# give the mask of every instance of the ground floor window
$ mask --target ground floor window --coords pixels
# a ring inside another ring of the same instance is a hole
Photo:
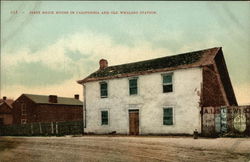
[[[165,107],[167,108],[163,108],[163,125],[173,125],[173,108],[171,107]]]
[[[0,126],[3,125],[4,125],[4,119],[2,118],[0,118]]]
[[[104,110],[106,111],[101,111],[101,124],[104,125],[108,125],[108,111]]]
[[[21,124],[26,124],[27,123],[27,119],[21,119]]]

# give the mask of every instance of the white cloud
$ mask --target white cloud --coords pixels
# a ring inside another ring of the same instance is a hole
[[[170,52],[167,48],[154,48],[152,44],[150,42],[146,41],[134,42],[135,43],[133,47],[126,46],[124,45],[116,44],[109,36],[105,35],[90,33],[77,33],[73,35],[64,40],[65,47],[70,50],[75,51],[73,50],[77,50],[84,54],[87,53],[87,54],[91,54],[90,60],[98,63],[99,59],[104,58],[105,58],[109,60],[111,64],[118,64],[125,63],[133,61],[137,61],[156,57],[160,56],[164,56],[171,53]]]
[[[27,63],[34,62],[41,62],[46,65],[54,69],[57,69],[63,66],[65,62],[70,62],[70,59],[64,56],[64,46],[63,42],[59,41],[58,42],[42,50],[33,53],[27,48],[18,49],[18,51],[16,51],[13,53],[8,53],[3,55],[4,67],[8,69],[10,67],[14,66],[19,63],[23,62]]]
[[[133,47],[117,44],[112,40],[110,36],[106,35],[98,34],[91,32],[85,32],[81,33],[77,33],[63,37],[55,43],[49,46],[42,50],[32,53],[28,48],[24,48],[15,52],[16,53],[7,54],[5,53],[3,58],[4,62],[4,68],[8,69],[10,67],[15,65],[20,62],[28,62],[26,63],[35,62],[40,62],[46,65],[51,68],[56,69],[60,68],[65,67],[65,69],[71,69],[72,64],[79,65],[86,65],[87,62],[95,62],[98,64],[99,59],[103,58],[108,59],[110,64],[118,64],[136,61],[159,57],[160,56],[165,56],[171,53],[167,48],[154,48],[150,42],[146,41],[134,42],[135,43]],[[82,54],[82,58],[77,61],[71,60],[66,53],[68,51],[78,51]],[[84,54],[89,54],[91,57],[85,58]]]

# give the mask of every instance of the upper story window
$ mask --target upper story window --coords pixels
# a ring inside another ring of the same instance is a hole
[[[101,124],[104,125],[108,125],[108,111],[104,110],[106,111],[101,111]]]
[[[173,108],[171,107],[166,107],[168,108],[163,108],[163,125],[173,125]]]
[[[131,78],[130,80],[129,78],[129,94],[132,95],[136,95],[138,93],[137,80],[139,79],[135,78]]]
[[[168,73],[170,74],[166,74],[162,75],[163,79],[163,93],[173,92],[173,73]]]
[[[107,98],[108,96],[108,86],[107,82],[101,82],[100,85],[100,94],[101,98]]]
[[[27,113],[26,104],[25,103],[21,103],[21,115],[26,115]]]

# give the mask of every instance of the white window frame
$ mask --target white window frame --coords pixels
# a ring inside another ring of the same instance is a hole
[[[104,126],[109,126],[110,124],[110,113],[109,109],[100,109],[100,116],[99,114],[100,118],[100,125],[106,127]],[[107,111],[108,113],[108,124],[102,124],[102,111]]]
[[[168,94],[169,93],[173,93],[174,91],[174,72],[167,72],[169,73],[165,73],[161,74],[162,81],[162,93]],[[172,80],[171,84],[169,83],[164,83],[164,78],[162,77],[167,76],[170,75],[172,76]],[[164,88],[163,87],[165,85],[172,85],[172,91],[170,92],[164,92]]]
[[[128,92],[129,96],[135,96],[139,95],[139,77],[131,77],[129,78],[128,79]],[[132,79],[137,79],[137,94],[130,94],[130,82],[129,84],[130,80],[134,80]]]
[[[174,106],[163,106],[162,113],[162,124],[163,126],[167,126],[170,127],[175,125],[175,110]],[[164,109],[168,109],[166,108],[172,108],[172,114],[173,112],[172,116],[173,116],[172,118],[173,122],[172,120],[173,124],[171,125],[165,125],[164,122]]]
[[[99,82],[99,88],[100,98],[105,99],[103,98],[108,98],[109,94],[109,85],[107,81],[103,81]],[[106,96],[102,96],[101,91],[101,84],[102,84],[105,83],[107,84],[107,95]]]

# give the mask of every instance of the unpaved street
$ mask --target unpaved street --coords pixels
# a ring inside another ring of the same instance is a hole
[[[204,161],[235,161],[239,162],[241,161],[250,162],[250,138],[233,138],[201,139],[195,140],[190,137],[151,137],[153,136],[143,137],[115,136],[114,137],[108,136],[84,136],[82,137],[0,137],[0,161],[3,162],[7,161],[20,162],[47,162],[51,161],[56,162],[93,161],[122,161],[126,162],[131,161],[184,161],[192,162],[195,161],[199,162]]]

